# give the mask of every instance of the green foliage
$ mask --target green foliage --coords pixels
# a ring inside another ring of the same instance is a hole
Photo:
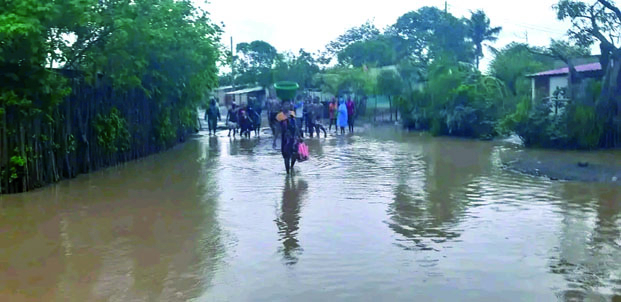
[[[475,46],[475,64],[478,68],[480,60],[483,56],[483,43],[487,41],[491,42],[496,41],[499,34],[503,27],[491,27],[489,19],[483,10],[477,10],[476,12],[472,12],[470,19],[466,20],[466,24],[468,25],[468,34]]]
[[[363,65],[376,66],[384,66],[392,64],[395,60],[396,54],[389,40],[385,37],[380,37],[369,40],[354,42],[338,53],[338,60],[340,64],[347,66],[362,67]]]
[[[531,80],[525,76],[547,69],[552,68],[554,59],[537,53],[542,51],[524,44],[514,42],[506,46],[500,50],[493,50],[494,58],[491,62],[489,69],[491,75],[503,81],[512,95],[516,96],[520,98],[527,95],[531,96]]]
[[[397,22],[390,28],[388,34],[393,37],[398,57],[411,57],[416,60],[425,64],[429,64],[436,59],[443,58],[455,61],[473,62],[474,52],[471,42],[467,39],[468,35],[469,29],[465,21],[434,7],[423,7],[418,10],[409,12],[398,18]]]
[[[293,81],[299,84],[303,88],[312,88],[316,87],[315,76],[319,71],[317,60],[313,55],[300,48],[298,55],[288,54],[280,55],[277,61],[276,66],[273,71],[274,82],[279,81]]]
[[[599,147],[603,132],[604,132],[604,125],[602,120],[598,118],[593,106],[575,105],[570,108],[570,112],[568,112],[568,134],[572,140],[570,143],[581,149],[593,149]]]
[[[358,95],[373,95],[377,89],[377,80],[374,75],[359,68],[353,69],[336,67],[314,77],[315,79],[323,90],[332,94],[337,95],[346,91],[350,93],[355,93]]]
[[[10,157],[8,165],[8,169],[4,170],[4,168],[1,175],[4,178],[8,178],[10,184],[15,181],[21,176],[18,175],[22,174],[27,162],[25,158],[19,155],[15,155]]]
[[[502,125],[505,130],[513,130],[523,139],[525,146],[530,146],[552,148],[563,148],[592,149],[600,147],[604,131],[604,125],[602,120],[597,117],[594,107],[577,104],[571,104],[560,115],[554,115],[552,109],[552,105],[550,101],[542,101],[533,106],[527,105],[531,101],[524,100],[517,108],[516,112],[510,115],[503,121]]]
[[[12,156],[10,159],[10,164],[17,167],[21,167],[25,166],[26,162],[26,161],[23,157],[19,156]]]
[[[424,88],[405,96],[403,103],[399,103],[405,116],[406,126],[417,129],[428,129],[435,135],[444,135],[489,138],[497,134],[496,130],[498,121],[503,114],[504,101],[507,96],[506,88],[500,79],[489,76],[482,75],[473,65],[448,61],[439,61],[432,64],[429,68],[429,80]],[[407,96],[411,96],[408,102]]]
[[[598,41],[603,43],[610,42],[614,43],[614,37],[618,37],[621,32],[621,28],[619,27],[621,14],[613,2],[601,0],[592,1],[560,0],[555,6],[558,20],[570,20],[572,24],[573,29],[568,32],[570,37],[580,45],[587,47]]]
[[[155,140],[160,146],[167,147],[173,144],[176,138],[176,130],[172,122],[171,117],[169,111],[165,110],[160,115],[157,120],[155,130]]]
[[[338,37],[333,41],[332,41],[326,46],[326,50],[327,54],[334,56],[342,51],[352,44],[357,42],[361,42],[374,39],[380,35],[380,31],[376,27],[371,21],[366,21],[365,23],[359,26],[348,29],[346,32]]]
[[[114,153],[119,151],[123,152],[129,150],[131,135],[128,129],[127,121],[121,115],[117,108],[113,108],[108,115],[104,115],[98,114],[93,121],[93,127],[96,135],[97,143],[105,150],[109,153]]]
[[[526,120],[531,110],[532,101],[531,101],[530,97],[522,97],[517,104],[515,112],[507,114],[504,118],[501,119],[496,129],[496,132],[503,135],[508,135],[516,129],[518,124]]]
[[[401,78],[398,73],[392,70],[382,70],[379,74],[377,78],[377,89],[383,94],[389,96],[396,96],[401,94],[403,87],[403,82]]]
[[[278,58],[278,52],[273,46],[266,42],[262,41],[254,41],[250,43],[240,43],[236,46],[238,55],[236,60],[235,69],[239,76],[235,80],[236,83],[241,84],[258,84],[264,87],[268,86],[274,82],[272,78],[272,69]]]

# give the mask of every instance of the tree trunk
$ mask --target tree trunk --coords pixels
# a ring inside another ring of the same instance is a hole
[[[6,179],[2,175],[2,168],[8,169],[6,158],[7,154],[6,126],[6,115],[7,113],[5,108],[3,105],[4,113],[0,117],[2,120],[2,124],[0,124],[0,131],[1,129],[0,136],[0,194],[2,194],[3,183],[2,182]],[[9,187],[5,185],[4,187],[7,191]]]
[[[391,123],[393,121],[393,117],[392,104],[392,100],[391,96],[388,96],[389,101],[389,105],[390,119]]]
[[[598,102],[598,109],[599,113],[605,116],[609,127],[614,127],[610,139],[606,142],[607,146],[605,147],[616,147],[619,142],[619,135],[621,131],[621,85],[619,82],[621,79],[620,75],[621,71],[621,50],[617,50],[610,56],[610,60],[607,65],[602,67],[606,70],[603,80],[602,78],[602,89],[599,101]]]
[[[377,104],[378,106],[377,101],[378,103],[377,94],[375,97],[375,101],[374,116],[374,122],[377,122]]]

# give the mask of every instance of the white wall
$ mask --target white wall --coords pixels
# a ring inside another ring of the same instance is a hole
[[[532,77],[531,80],[531,94],[532,92],[531,100],[533,100],[534,101],[536,97],[536,84],[535,77]]]
[[[568,85],[568,80],[566,75],[561,75],[563,76],[554,76],[549,78],[550,83],[549,92],[549,96],[552,97],[557,88],[558,87],[562,88],[566,88]]]

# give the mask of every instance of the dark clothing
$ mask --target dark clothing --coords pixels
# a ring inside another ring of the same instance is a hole
[[[350,132],[353,132],[354,130],[355,110],[355,104],[352,100],[348,100],[346,103],[347,110],[348,116],[348,127]]]
[[[243,115],[239,117],[240,134],[243,135],[241,136],[245,135],[249,136],[252,129],[252,122],[250,118],[246,115]]]
[[[295,163],[297,159],[297,146],[299,139],[300,135],[300,131],[296,122],[296,118],[290,116],[289,118],[280,122],[281,126],[281,149],[282,155],[284,159],[286,171],[289,174]]]
[[[256,111],[252,108],[249,108],[248,111],[248,115],[250,119],[252,122],[252,126],[253,130],[258,130],[256,129],[260,128],[261,122],[261,113],[260,111]]]
[[[221,117],[219,109],[217,105],[213,104],[212,103],[206,111],[206,118],[208,122],[208,127],[210,132],[213,131],[215,132],[217,128],[217,121],[221,119]]]
[[[290,156],[297,151],[293,148],[299,136],[299,130],[297,126],[296,119],[292,117],[288,118],[288,119],[281,122],[281,132],[282,140],[281,149],[283,156]]]
[[[227,121],[233,123],[237,123],[238,118],[237,117],[237,112],[236,114],[235,109],[229,109],[227,117]]]
[[[214,131],[214,134],[217,129],[217,120],[212,118],[211,118],[209,119],[208,120],[208,128],[209,132]]]
[[[349,100],[346,102],[347,112],[349,116],[353,116],[355,112],[355,103],[351,100]]]

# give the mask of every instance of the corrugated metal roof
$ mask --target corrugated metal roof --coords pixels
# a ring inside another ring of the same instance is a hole
[[[528,77],[537,77],[548,76],[561,75],[568,74],[569,72],[569,68],[567,67],[563,67],[565,68],[562,68],[551,70],[541,72],[534,74],[528,75]],[[575,66],[577,72],[589,72],[602,70],[601,65],[598,61],[597,63],[593,63]]]
[[[243,89],[226,93],[226,95],[244,94],[245,93],[254,92],[263,90],[264,88],[260,86],[258,86],[256,87]]]

